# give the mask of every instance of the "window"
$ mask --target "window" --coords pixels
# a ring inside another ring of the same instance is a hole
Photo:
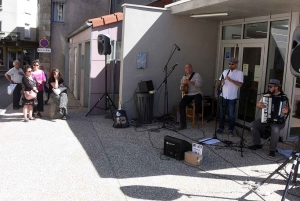
[[[269,46],[268,59],[266,77],[266,82],[267,84],[270,79],[276,79],[280,80],[281,83],[283,83],[284,71],[285,64],[287,59],[286,60],[286,56],[288,37],[288,31],[289,21],[287,20],[283,20],[281,21],[275,21],[271,22],[270,28],[269,39]],[[267,90],[267,85],[266,83],[265,90],[266,88]]]
[[[30,38],[30,25],[29,24],[25,24],[25,28],[24,37],[26,38]]]
[[[63,5],[65,5],[63,1],[55,1],[57,2],[53,2],[53,22],[64,22],[64,14],[65,8],[64,10],[65,6]]]
[[[245,24],[244,33],[244,39],[254,39],[263,38],[267,38],[268,32],[268,22],[260,22],[262,23],[257,23]]]
[[[235,25],[223,26],[222,31],[222,40],[226,40],[241,39],[242,30],[242,26],[241,24],[239,25]]]

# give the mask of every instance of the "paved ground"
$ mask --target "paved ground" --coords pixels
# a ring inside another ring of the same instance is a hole
[[[11,105],[0,113],[0,200],[117,200],[213,200],[280,200],[286,183],[285,179],[276,173],[271,180],[255,190],[250,184],[243,184],[247,179],[256,182],[261,182],[281,164],[286,158],[277,153],[276,158],[272,160],[266,156],[268,149],[267,144],[262,151],[244,151],[244,157],[240,157],[240,152],[222,146],[204,146],[204,162],[198,167],[193,166],[177,160],[168,158],[162,155],[163,142],[164,136],[169,135],[189,141],[196,140],[205,137],[211,137],[214,130],[214,122],[206,123],[199,128],[190,128],[179,133],[163,129],[156,130],[158,123],[136,128],[116,129],[112,127],[112,121],[104,116],[84,116],[88,111],[80,106],[78,101],[70,94],[69,113],[68,121],[60,120],[51,121],[48,117],[49,106],[45,107],[44,117],[27,123],[22,122],[22,110],[13,110]],[[286,200],[300,200],[300,189],[298,184],[291,188]],[[295,143],[280,143],[278,148],[287,149],[293,149]],[[226,134],[218,137],[238,143],[241,140],[237,137],[233,138]],[[287,175],[290,165],[282,169],[281,173]],[[250,134],[246,131],[246,144],[250,143]]]

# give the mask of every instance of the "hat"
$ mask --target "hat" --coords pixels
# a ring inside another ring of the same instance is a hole
[[[269,84],[273,84],[277,86],[281,86],[280,81],[277,79],[270,79]]]
[[[238,59],[232,57],[232,58],[229,59],[229,62],[237,64],[239,61]]]

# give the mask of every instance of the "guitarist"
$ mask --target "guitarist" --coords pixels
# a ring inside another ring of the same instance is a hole
[[[180,120],[180,126],[177,130],[182,130],[187,128],[186,123],[186,106],[192,102],[192,100],[195,100],[196,114],[199,114],[200,112],[202,100],[202,92],[200,88],[202,85],[202,79],[199,73],[197,73],[193,72],[193,69],[191,64],[187,64],[185,65],[185,69],[186,75],[181,79],[180,86],[180,90],[184,92],[185,94],[179,104]]]

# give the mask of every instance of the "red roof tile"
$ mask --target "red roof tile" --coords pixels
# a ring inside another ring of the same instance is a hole
[[[119,12],[117,13],[116,13],[109,15],[102,16],[97,18],[89,19],[88,18],[87,22],[92,22],[94,28],[95,27],[101,26],[113,23],[120,21],[124,20],[123,19],[123,13]]]

